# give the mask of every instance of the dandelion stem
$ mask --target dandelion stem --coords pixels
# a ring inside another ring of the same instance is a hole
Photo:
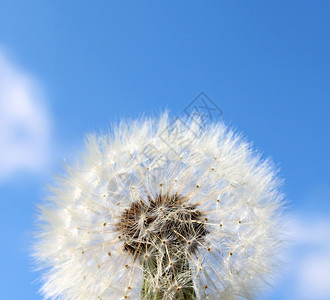
[[[143,281],[141,293],[141,299],[146,300],[176,299],[181,300],[196,300],[196,294],[193,285],[192,275],[187,258],[182,253],[179,259],[176,260],[170,268],[169,263],[168,256],[162,257],[161,262],[158,263],[159,257],[154,256],[142,262],[143,272]],[[178,279],[184,283],[180,287],[177,281]]]

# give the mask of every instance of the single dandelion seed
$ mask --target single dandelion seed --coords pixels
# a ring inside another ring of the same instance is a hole
[[[279,265],[284,237],[283,212],[283,197],[279,189],[281,183],[268,160],[262,160],[241,137],[221,123],[201,124],[198,118],[171,120],[166,113],[159,118],[122,123],[107,136],[90,135],[86,140],[86,152],[74,167],[68,167],[66,175],[55,183],[54,194],[40,209],[40,226],[35,247],[34,256],[45,270],[43,277],[44,284],[41,290],[46,299],[132,299],[155,300],[180,299],[184,300],[209,299],[251,299],[257,295],[265,284],[269,284]],[[159,136],[166,136],[166,144]]]

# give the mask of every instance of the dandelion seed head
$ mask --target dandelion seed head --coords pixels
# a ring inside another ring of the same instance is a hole
[[[207,124],[202,128],[198,119],[178,119],[174,121],[165,113],[158,119],[146,119],[121,123],[108,135],[90,135],[86,141],[86,149],[74,165],[66,167],[66,174],[55,182],[51,195],[40,208],[37,237],[34,256],[44,270],[42,292],[47,299],[147,299],[151,294],[161,299],[251,299],[261,291],[278,269],[284,242],[283,196],[279,188],[281,183],[270,161],[261,159],[248,143],[222,123]]]

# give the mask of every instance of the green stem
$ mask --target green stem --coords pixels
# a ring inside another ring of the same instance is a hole
[[[193,285],[192,275],[187,258],[181,255],[181,259],[177,259],[170,271],[167,271],[160,280],[158,289],[156,289],[155,284],[155,280],[154,276],[158,275],[158,266],[165,270],[165,266],[168,266],[169,258],[164,257],[161,262],[157,264],[157,260],[156,257],[152,257],[142,262],[143,272],[143,281],[141,293],[141,299],[146,300],[160,300],[164,299],[165,293],[171,292],[174,299],[183,300],[196,300],[196,294]],[[188,277],[185,281],[184,286],[178,288],[175,284],[175,278],[179,278],[184,272],[184,277]]]

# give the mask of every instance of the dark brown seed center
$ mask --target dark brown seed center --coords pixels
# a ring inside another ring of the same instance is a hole
[[[135,259],[142,256],[148,257],[149,253],[153,255],[161,251],[162,247],[167,247],[172,250],[181,249],[193,254],[197,251],[199,245],[203,242],[207,232],[204,218],[202,213],[197,209],[197,205],[190,204],[187,198],[176,194],[172,195],[158,195],[154,198],[148,197],[148,201],[139,200],[133,203],[129,208],[125,210],[116,226],[124,242],[124,250],[130,253]]]

